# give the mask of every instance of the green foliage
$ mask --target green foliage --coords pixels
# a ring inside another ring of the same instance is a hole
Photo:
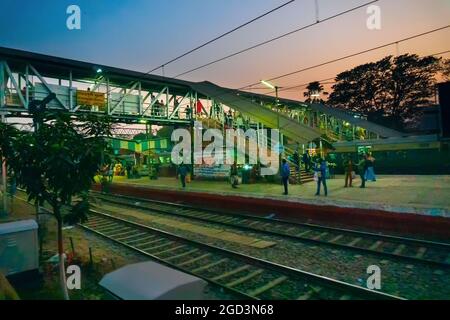
[[[144,141],[152,139],[154,137],[150,134],[142,133],[138,133],[140,134],[135,135],[132,140],[137,141]]]
[[[76,118],[66,113],[58,113],[56,114],[46,114],[42,119],[35,133],[31,132],[19,134],[16,139],[13,154],[8,157],[8,164],[13,171],[18,185],[26,190],[30,200],[40,205],[48,203],[53,207],[55,217],[60,221],[66,221],[74,223],[85,219],[88,208],[86,193],[91,187],[95,175],[104,161],[104,151],[108,145],[104,137],[108,136],[111,127],[109,119],[97,117],[90,115]],[[60,209],[64,206],[69,206],[73,209],[68,212]],[[73,198],[80,198],[80,200],[73,203]]]
[[[87,221],[88,219],[87,213],[89,212],[89,205],[88,194],[86,193],[81,196],[81,198],[79,201],[75,201],[72,205],[70,212],[69,212],[63,216],[63,222],[68,224],[71,225],[78,223],[83,223]]]
[[[407,122],[416,121],[418,114],[412,110],[418,106],[423,106],[431,103],[434,92],[435,77],[440,68],[439,59],[431,56],[421,58],[416,55],[405,54],[397,57],[388,56],[376,62],[361,65],[338,75],[328,102],[340,108],[352,111],[367,116],[370,120],[402,130]]]
[[[443,59],[441,66],[441,70],[444,81],[450,81],[450,59],[445,59],[444,61]]]
[[[304,97],[308,99],[305,100],[306,103],[324,103],[324,101],[318,97],[313,97],[313,94],[320,94],[323,92],[324,95],[327,95],[329,93],[324,92],[324,87],[318,81],[314,81],[314,82],[309,83],[307,87],[306,88],[307,92],[304,92]]]
[[[166,138],[170,139],[173,131],[174,131],[175,128],[172,126],[165,126],[159,130],[158,131],[156,135],[159,138]]]
[[[14,145],[16,140],[19,133],[19,131],[9,124],[0,122],[0,159],[3,157],[11,157],[14,152]]]

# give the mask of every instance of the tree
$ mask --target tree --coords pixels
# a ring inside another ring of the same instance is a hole
[[[446,60],[442,60],[442,70],[441,68],[442,75],[444,79],[444,81],[450,81],[450,59],[444,59]]]
[[[366,117],[370,120],[402,131],[406,124],[417,119],[419,114],[413,111],[419,106],[425,106],[432,102],[434,91],[435,77],[440,67],[440,60],[431,56],[421,58],[416,55],[405,54],[397,57],[388,56],[376,62],[361,65],[338,75],[328,102],[336,107],[355,112]]]
[[[18,130],[12,126],[2,122],[0,122],[0,170],[3,175],[3,170],[7,171],[7,159],[13,155],[14,150],[13,145],[14,147],[14,142],[18,134]],[[0,213],[6,209],[5,206],[7,205],[3,202],[7,198],[2,198],[0,206]],[[6,189],[6,185],[5,181],[2,181],[2,184],[5,183],[3,193]],[[7,197],[4,193],[2,197]],[[3,213],[6,214],[6,212]]]
[[[307,92],[304,92],[304,97],[308,99],[305,100],[306,103],[322,103],[325,101],[320,98],[320,94],[323,93],[324,95],[328,95],[328,93],[324,92],[324,87],[318,81],[314,81],[314,82],[309,83],[307,87],[306,88]]]
[[[108,118],[97,117],[92,115],[76,117],[66,113],[46,113],[42,116],[36,117],[38,125],[36,132],[19,133],[14,145],[14,152],[6,157],[19,186],[25,189],[29,201],[33,201],[38,205],[43,206],[45,202],[53,208],[53,215],[57,222],[59,267],[61,286],[65,300],[69,298],[66,285],[62,228],[64,223],[72,224],[86,221],[89,208],[88,193],[94,180],[93,179],[104,160],[104,151],[107,147],[107,143],[104,137],[110,135],[111,126]]]
[[[8,158],[12,156],[14,152],[14,143],[17,138],[19,131],[11,125],[6,123],[0,122],[0,159],[4,159]]]
[[[166,138],[171,139],[172,132],[175,130],[175,127],[171,126],[165,126],[158,130],[158,132],[156,134],[157,137],[160,138]]]

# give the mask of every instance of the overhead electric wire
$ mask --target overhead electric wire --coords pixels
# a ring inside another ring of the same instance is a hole
[[[271,81],[275,80],[289,76],[307,71],[323,66],[344,60],[350,58],[363,54],[383,48],[399,43],[414,39],[420,37],[433,33],[449,28],[450,28],[450,24],[446,26],[442,27],[425,32],[399,40],[395,41],[368,49],[355,53],[331,60],[312,66],[304,68],[278,76],[268,79],[264,79],[267,81]],[[252,89],[252,86],[260,84],[259,82],[245,86],[241,87],[235,90]],[[436,55],[443,54],[448,52],[441,52],[443,53],[433,54]]]
[[[288,91],[294,89],[303,87],[308,85],[312,82],[307,82],[309,83],[305,83],[297,85],[287,87],[283,87],[278,90],[278,92],[284,91]],[[331,84],[337,82],[335,81],[334,81],[330,83],[324,83],[324,81],[336,80],[336,75],[335,77],[320,80],[312,81],[315,82],[319,82],[322,84]],[[429,56],[436,56],[443,55],[449,53],[450,53],[450,49],[445,51],[428,55]],[[272,91],[267,93],[265,94],[268,95],[275,93],[275,91]],[[250,88],[254,90],[256,89],[254,88]]]
[[[307,83],[304,83],[297,85],[285,87],[279,87],[278,92],[279,93],[283,91],[287,91],[307,86],[308,85],[312,82],[319,82],[322,84],[332,84],[337,82],[335,81],[336,77],[335,75],[334,77],[332,77],[320,80],[314,80]],[[257,93],[249,91],[240,91],[250,95],[254,94],[255,95],[269,95],[277,93],[275,92],[277,91],[272,91],[265,93]],[[438,53],[427,55],[430,56],[434,56],[443,55],[449,53],[450,53],[450,50],[446,50]],[[262,90],[266,89],[267,90],[269,88],[263,87],[254,88],[256,87],[249,87],[248,90]],[[224,94],[216,94],[218,95],[213,95],[209,97],[211,98],[216,98],[221,96]],[[237,92],[241,90],[242,89],[231,89],[228,91]],[[329,83],[324,83],[324,81],[333,81]]]
[[[291,0],[287,2],[249,21],[236,27],[233,29],[218,36],[213,39],[206,42],[180,55],[162,64],[147,72],[147,74],[157,70],[166,66],[192,53],[218,40],[244,27],[270,14],[294,2],[296,0]]]
[[[291,72],[278,76],[268,79],[264,79],[267,81],[271,81],[275,80],[296,74],[333,63],[353,57],[366,53],[380,49],[399,43],[414,39],[420,37],[446,29],[450,27],[449,25],[443,27],[435,29],[419,34],[412,36],[399,40],[382,45],[368,49],[355,53],[335,59],[322,63],[309,67],[301,69]],[[257,82],[240,88],[237,90],[245,89],[261,83]]]
[[[434,54],[431,55],[433,56],[443,55],[449,53],[450,53],[450,50],[448,50]]]
[[[294,89],[296,89],[308,86],[311,82],[307,82],[309,83],[305,83],[293,86],[285,87],[278,90],[279,92],[282,91],[288,91]],[[318,82],[322,85],[327,84],[333,84],[337,81],[332,81],[330,80],[335,80],[335,77],[331,77],[333,78],[329,78],[320,80],[317,81]],[[313,81],[313,82],[317,82],[315,81]]]
[[[312,27],[321,23],[334,19],[338,17],[354,11],[380,1],[381,0],[374,0],[358,6],[357,6],[321,20],[305,26],[298,28],[294,30],[268,40],[264,41],[252,46],[242,50],[233,53],[221,58],[215,60],[200,66],[189,70],[179,74],[174,77],[175,78],[179,77],[198,70],[238,55],[273,42],[291,35],[304,30]]]

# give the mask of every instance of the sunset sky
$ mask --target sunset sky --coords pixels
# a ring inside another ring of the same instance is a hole
[[[286,0],[171,0],[167,1],[139,0],[130,1],[114,0],[58,0],[27,1],[1,0],[0,5],[0,46],[9,47],[146,72],[178,55],[288,1]],[[372,31],[366,28],[367,14],[365,8],[317,25],[283,39],[184,76],[185,80],[198,81],[208,80],[223,86],[237,88],[343,56],[398,40],[450,24],[450,0],[382,0],[377,3],[381,8],[382,30]],[[166,67],[165,76],[172,76],[300,27],[315,22],[314,0],[298,0],[268,16]],[[333,77],[338,73],[359,64],[375,60],[387,55],[397,53],[396,47],[392,46],[350,59],[277,80],[275,84],[285,87]],[[450,50],[450,28],[433,34],[399,44],[398,53],[414,53],[425,55]],[[322,19],[368,2],[359,0],[319,0],[319,15]],[[66,25],[66,7],[76,3],[81,9],[81,30],[67,30]],[[295,99],[304,99],[301,89],[280,92],[282,96]],[[271,90],[255,90],[263,94]]]

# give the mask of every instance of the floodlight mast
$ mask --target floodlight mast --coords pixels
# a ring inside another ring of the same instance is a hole
[[[261,84],[262,84],[271,89],[276,91],[275,92],[276,96],[275,105],[277,113],[277,126],[280,148],[283,144],[283,136],[281,135],[280,128],[280,116],[279,103],[279,99],[278,94],[279,86],[273,84],[268,81],[264,80],[261,80]],[[282,154],[281,150],[279,150],[279,171],[281,174],[281,162]]]

